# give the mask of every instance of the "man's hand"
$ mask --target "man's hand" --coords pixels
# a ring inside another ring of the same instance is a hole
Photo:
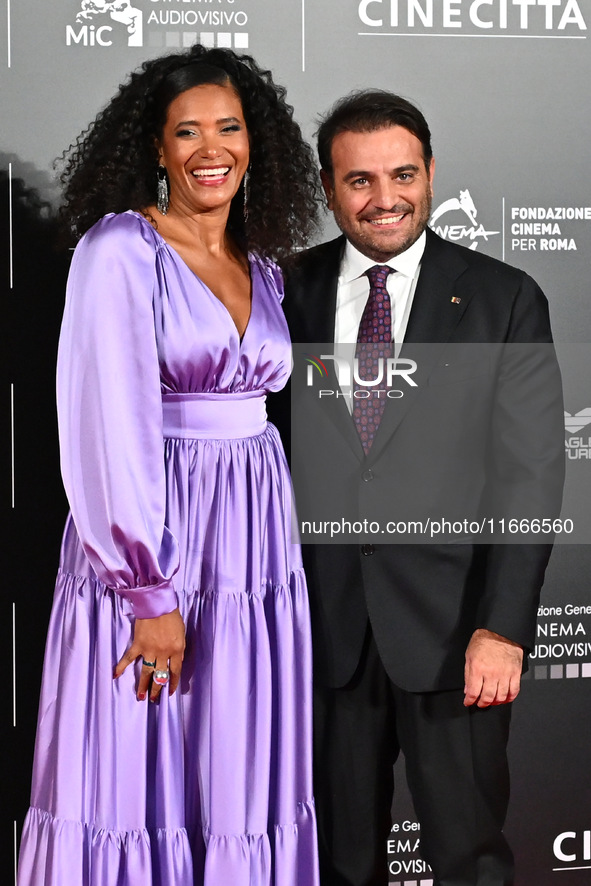
[[[464,705],[469,706],[475,703],[482,708],[512,702],[519,694],[523,654],[523,648],[518,644],[491,631],[484,629],[477,629],[472,636],[466,651]]]

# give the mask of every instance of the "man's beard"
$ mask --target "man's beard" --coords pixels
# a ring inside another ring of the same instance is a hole
[[[420,236],[427,226],[431,215],[432,199],[432,194],[430,190],[419,203],[412,208],[412,224],[401,239],[397,239],[394,231],[392,242],[389,243],[377,233],[373,237],[369,224],[363,224],[363,232],[360,232],[357,226],[351,228],[336,206],[333,210],[335,221],[340,229],[351,243],[361,252],[377,262],[384,262],[407,250]],[[393,215],[399,215],[410,204],[400,204],[394,206],[392,210],[387,211]],[[373,217],[378,218],[385,214],[381,210],[360,220],[364,221]]]

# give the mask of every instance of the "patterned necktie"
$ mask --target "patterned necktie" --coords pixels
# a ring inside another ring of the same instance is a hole
[[[358,378],[373,382],[379,375],[379,359],[383,360],[382,368],[383,374],[382,380],[377,385],[365,386],[354,383],[352,416],[366,455],[369,453],[383,413],[386,397],[386,359],[392,356],[392,327],[390,298],[386,286],[387,277],[394,270],[388,266],[377,265],[370,268],[366,273],[370,282],[369,296],[360,322],[355,355],[358,361]]]

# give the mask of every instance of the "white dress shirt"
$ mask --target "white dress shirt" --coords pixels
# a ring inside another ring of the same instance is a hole
[[[377,263],[360,252],[347,240],[338,278],[335,324],[335,353],[339,352],[346,359],[352,359],[351,345],[356,344],[360,322],[368,299],[370,286],[366,271]],[[420,269],[420,265],[426,242],[426,235],[424,231],[417,240],[407,250],[385,263],[397,272],[388,275],[386,284],[391,303],[392,331],[394,346],[394,356],[398,356],[406,331]],[[343,389],[348,410],[352,412],[352,391]]]
[[[377,263],[360,252],[347,240],[341,264],[338,281],[335,326],[335,343],[348,344],[356,343],[360,323],[369,294],[369,280],[365,272]],[[385,263],[397,272],[388,275],[386,283],[391,302],[393,341],[399,344],[403,342],[415,291],[426,240],[425,231],[407,250]]]

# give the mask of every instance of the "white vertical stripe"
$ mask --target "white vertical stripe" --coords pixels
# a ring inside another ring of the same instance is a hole
[[[12,656],[13,678],[13,725],[15,728],[17,724],[16,715],[17,704],[16,687],[16,605],[13,601],[12,610]]]
[[[302,0],[302,71],[305,72],[305,0]]]
[[[503,196],[502,201],[502,260],[505,261],[505,199]]]
[[[9,234],[9,286],[11,290],[13,287],[13,216],[13,205],[12,182],[12,163],[9,161],[8,168],[8,196]]]
[[[15,509],[15,429],[14,406],[14,384],[11,383],[11,507]]]
[[[11,66],[11,0],[7,0],[7,67],[10,68]]]

